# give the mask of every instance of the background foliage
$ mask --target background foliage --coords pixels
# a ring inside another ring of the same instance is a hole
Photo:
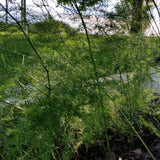
[[[0,115],[1,119],[0,124],[0,157],[7,160],[18,159],[41,159],[45,160],[54,159],[58,160],[63,159],[78,158],[77,152],[84,144],[86,148],[98,143],[104,146],[107,155],[110,151],[110,145],[116,136],[125,143],[134,144],[135,134],[128,122],[129,121],[141,136],[144,132],[144,127],[152,129],[159,138],[159,132],[157,126],[149,119],[154,116],[159,124],[159,117],[157,113],[159,109],[158,104],[154,113],[154,106],[151,102],[157,96],[154,89],[145,87],[151,79],[150,70],[155,67],[154,59],[159,56],[159,39],[156,37],[149,37],[133,35],[127,36],[109,35],[90,35],[91,46],[98,74],[98,83],[97,83],[91,59],[89,54],[86,36],[67,25],[61,22],[49,19],[43,21],[28,25],[29,38],[36,49],[43,62],[41,62],[22,33],[16,25],[7,25],[2,23],[0,42],[0,85]],[[103,106],[101,109],[99,97],[99,88],[102,96]],[[94,2],[82,1],[82,8],[84,3],[92,6]],[[49,81],[44,67],[47,67],[49,74]],[[48,97],[48,90],[52,91]],[[50,81],[51,88],[47,85]]]

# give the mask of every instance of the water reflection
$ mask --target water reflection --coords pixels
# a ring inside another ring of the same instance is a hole
[[[155,92],[159,94],[160,94],[160,67],[156,67],[158,68],[152,68],[151,71],[151,79],[149,83],[148,82],[147,87],[149,87],[155,89]]]

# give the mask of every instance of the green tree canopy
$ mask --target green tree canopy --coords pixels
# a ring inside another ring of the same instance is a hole
[[[127,28],[130,32],[131,33],[143,33],[145,30],[149,25],[150,17],[151,19],[149,12],[148,12],[153,5],[150,4],[150,0],[147,1],[143,0],[121,0],[121,2],[116,4],[115,10],[116,8],[116,12],[111,12],[110,17],[108,18],[114,19],[118,22],[124,22],[122,23],[123,27],[121,28],[125,29]]]
[[[145,22],[149,21],[149,16],[147,12],[148,12],[148,9],[153,5],[149,5],[149,3],[152,1],[150,0],[123,0],[121,1],[125,1],[131,4],[132,10],[131,17],[132,15],[131,25],[130,32],[133,33],[142,33],[144,28],[146,28],[142,26],[144,26],[144,22],[147,23]]]

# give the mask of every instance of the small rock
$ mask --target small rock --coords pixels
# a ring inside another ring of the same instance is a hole
[[[131,152],[137,154],[138,155],[142,154],[142,150],[140,149],[134,149],[136,150],[132,150]]]

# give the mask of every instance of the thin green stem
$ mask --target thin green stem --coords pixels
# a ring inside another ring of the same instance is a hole
[[[116,107],[117,109],[118,107],[118,109],[122,115],[126,120],[127,122],[133,130],[134,131],[136,135],[142,143],[146,149],[148,153],[149,153],[153,160],[157,160],[155,158],[147,146],[143,140],[134,127],[131,123],[123,112],[120,108],[115,102],[108,94],[107,96],[112,102]]]
[[[109,142],[107,131],[106,120],[104,109],[103,99],[101,91],[101,86],[98,78],[98,74],[96,65],[95,60],[93,56],[92,48],[91,47],[91,43],[89,35],[86,24],[85,23],[81,12],[76,2],[77,1],[74,1],[74,5],[79,15],[84,28],[87,39],[89,52],[90,54],[91,61],[93,66],[95,76],[98,88],[99,99],[100,101],[100,105],[102,109],[103,118],[105,130],[105,138],[107,142],[107,146],[106,145],[105,151],[106,151],[106,147],[109,152],[110,151],[110,147]]]
[[[26,33],[19,21],[13,16],[9,13],[11,12],[7,12],[9,11],[0,3],[0,5],[3,9],[4,11],[5,9],[6,13],[8,13],[9,16],[14,20],[21,30],[25,37],[28,42],[36,55],[40,61],[41,64],[45,71],[47,76],[48,86],[47,85],[48,93],[48,98],[50,103],[51,88],[50,77],[49,71],[47,67],[44,63],[40,55],[37,50],[34,46],[28,35]]]
[[[91,47],[91,44],[87,28],[82,15],[80,10],[76,2],[74,2],[74,4],[76,8],[82,22],[85,32],[87,39],[88,45],[90,56],[94,70],[95,77],[97,82],[99,92],[100,104],[103,110],[103,107],[104,109],[102,94],[101,95],[101,90],[100,83],[98,79],[98,74],[96,64],[94,59],[93,54]]]

